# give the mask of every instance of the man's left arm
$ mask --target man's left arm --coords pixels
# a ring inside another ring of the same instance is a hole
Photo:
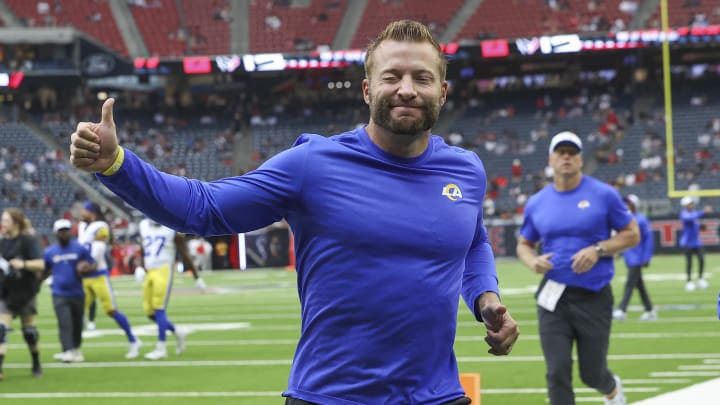
[[[587,272],[603,257],[612,256],[638,244],[640,240],[640,232],[636,220],[633,218],[626,226],[616,232],[617,233],[608,239],[597,242],[578,251],[573,257],[572,268],[575,273],[580,274]]]
[[[598,258],[604,256],[612,256],[636,245],[640,242],[640,233],[638,225],[634,217],[625,227],[619,230],[610,238],[596,243],[594,248],[598,254]]]

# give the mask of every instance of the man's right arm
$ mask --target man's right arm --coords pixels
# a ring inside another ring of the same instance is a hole
[[[103,184],[128,203],[156,221],[180,232],[202,235],[225,235],[258,229],[282,219],[300,194],[300,185],[297,178],[301,175],[307,150],[303,145],[277,155],[258,169],[245,175],[218,180],[209,183],[164,173],[142,160],[129,150],[125,150],[125,159],[121,169],[111,176],[95,175]]]
[[[292,206],[299,196],[301,179],[305,168],[307,145],[293,148],[292,153],[284,153],[282,158],[275,157],[256,170],[244,176],[229,178],[207,183],[162,173],[154,167],[118,145],[112,111],[113,101],[109,99],[103,104],[101,123],[80,123],[71,137],[71,163],[79,169],[94,173],[111,190],[130,204],[158,222],[182,232],[203,235],[219,235],[250,231],[280,220]]]

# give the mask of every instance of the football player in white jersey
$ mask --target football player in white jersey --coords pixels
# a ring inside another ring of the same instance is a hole
[[[158,341],[155,349],[144,356],[148,359],[155,360],[167,358],[166,339],[166,334],[168,330],[175,334],[176,340],[176,355],[184,351],[187,332],[175,326],[168,318],[166,311],[172,287],[175,270],[176,258],[178,254],[186,269],[196,273],[192,259],[189,255],[183,234],[149,219],[143,219],[139,224],[139,231],[142,241],[143,259],[146,275],[143,284],[143,306],[146,316],[158,325]]]
[[[101,211],[97,204],[88,201],[84,204],[80,222],[78,226],[78,241],[88,249],[97,264],[97,270],[87,273],[83,275],[83,287],[85,295],[85,310],[97,299],[108,316],[114,319],[126,335],[129,341],[129,349],[125,357],[131,359],[138,357],[140,348],[142,344],[140,340],[136,338],[132,332],[130,324],[126,316],[118,309],[109,276],[109,266],[107,257],[111,240],[110,226],[103,220]]]

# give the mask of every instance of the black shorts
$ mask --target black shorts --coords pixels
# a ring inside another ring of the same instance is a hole
[[[0,299],[0,314],[10,314],[13,318],[20,317],[25,317],[35,315],[37,314],[37,306],[36,297],[31,298],[33,299],[21,304],[13,302],[8,302],[4,299]]]

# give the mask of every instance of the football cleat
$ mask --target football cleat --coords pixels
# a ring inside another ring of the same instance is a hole
[[[129,343],[129,349],[126,355],[125,356],[126,359],[133,359],[138,357],[140,352],[140,349],[142,345],[142,342],[138,339],[135,340],[137,341]]]
[[[648,321],[657,320],[658,318],[657,312],[654,310],[650,310],[652,311],[647,311],[642,314],[639,318],[640,321]]]
[[[186,340],[188,333],[188,331],[181,328],[177,328],[175,332],[176,344],[176,349],[175,351],[177,355],[179,355],[184,352],[186,345]]]
[[[144,357],[147,359],[151,360],[155,360],[164,359],[168,357],[168,355],[167,351],[165,347],[157,347],[157,348],[150,352],[145,354]]]

